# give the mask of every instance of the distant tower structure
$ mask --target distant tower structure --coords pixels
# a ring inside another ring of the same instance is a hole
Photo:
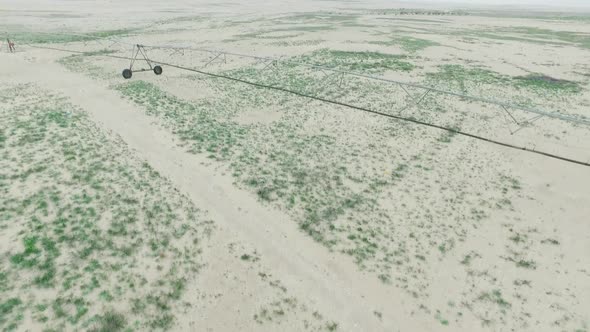
[[[15,46],[13,42],[8,38],[7,39],[7,40],[9,52],[15,52]]]

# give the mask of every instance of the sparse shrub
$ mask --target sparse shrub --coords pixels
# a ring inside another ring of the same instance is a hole
[[[103,315],[99,317],[97,324],[98,326],[89,331],[96,332],[115,332],[122,331],[125,327],[128,324],[124,315],[113,311],[108,311]]]

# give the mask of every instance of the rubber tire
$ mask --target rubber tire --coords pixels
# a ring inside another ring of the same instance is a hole
[[[156,65],[153,69],[154,73],[157,75],[161,75],[163,71],[162,67],[158,65]]]
[[[132,76],[132,71],[129,69],[124,69],[122,73],[123,77],[126,79],[130,79]]]

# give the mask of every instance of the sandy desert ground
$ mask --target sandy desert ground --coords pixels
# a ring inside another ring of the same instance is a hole
[[[266,85],[460,130],[472,134],[589,163],[590,151],[590,13],[422,6],[380,1],[170,2],[134,1],[7,1],[0,8],[0,191],[0,330],[9,331],[590,331],[590,167],[483,142],[450,132],[389,118],[288,93],[188,71],[169,64]],[[134,44],[148,45],[149,58],[164,68],[162,76],[143,71],[125,81],[120,72],[128,66]],[[341,71],[416,84],[519,106],[512,108],[424,89],[345,74]],[[280,62],[248,58],[228,53],[280,58]],[[8,53],[5,37],[15,42],[16,52]],[[339,72],[314,69],[311,65],[326,66]],[[545,117],[522,109],[544,110]]]

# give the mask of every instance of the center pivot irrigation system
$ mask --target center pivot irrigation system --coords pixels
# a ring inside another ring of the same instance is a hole
[[[129,68],[123,69],[122,76],[126,79],[131,79],[133,72],[138,72],[153,71],[157,75],[161,75],[163,71],[162,67],[159,65],[152,65],[152,62],[147,55],[147,51],[143,45],[137,44],[133,47],[131,62]],[[149,65],[149,69],[142,68],[142,69],[133,70],[133,66],[138,58],[140,54],[143,59]]]
[[[341,106],[398,120],[438,129],[459,135],[497,145],[528,152],[576,164],[590,167],[590,163],[538,150],[534,147],[519,146],[469,133],[453,127],[440,125],[419,120],[410,116],[401,116],[402,112],[412,106],[419,106],[428,94],[452,96],[464,100],[483,103],[499,107],[504,116],[509,115],[507,119],[517,125],[518,129],[514,131],[510,130],[511,135],[544,117],[555,119],[577,125],[590,126],[590,119],[583,117],[575,116],[512,104],[501,101],[448,91],[433,87],[413,83],[398,81],[351,71],[347,71],[316,64],[303,63],[290,59],[263,57],[195,47],[145,45],[136,43],[127,43],[115,38],[98,38],[92,35],[76,34],[60,34],[68,37],[77,36],[78,40],[62,43],[63,46],[73,43],[77,46],[81,44],[85,47],[95,44],[105,50],[111,50],[116,47],[120,53],[132,48],[131,57],[118,55],[107,52],[92,52],[54,47],[37,44],[24,44],[33,48],[48,49],[77,54],[83,54],[119,59],[130,60],[129,68],[125,68],[122,72],[123,79],[130,79],[134,72],[152,71],[157,75],[161,75],[163,71],[162,66],[188,71],[215,78],[220,78],[253,86],[283,92],[329,104]],[[345,76],[355,77],[398,86],[406,93],[410,101],[395,114],[387,113],[334,100],[321,97],[316,93],[297,91],[289,87],[280,86],[276,84],[263,83],[230,76],[225,73],[215,73],[203,70],[208,66],[216,61],[226,64],[228,57],[256,60],[255,66],[262,64],[264,70],[276,70],[280,64],[304,68],[323,73],[325,82],[324,86],[330,85],[335,77],[339,81],[338,86],[342,84]],[[161,61],[148,57],[147,49],[152,50],[171,51],[169,57],[179,54],[184,56],[186,52],[197,52],[207,54],[208,58],[205,64],[197,68],[185,66],[175,63]],[[534,114],[531,118],[519,121],[509,110]],[[137,61],[144,61],[149,68],[133,69]],[[407,88],[412,88],[422,92],[412,95]]]

